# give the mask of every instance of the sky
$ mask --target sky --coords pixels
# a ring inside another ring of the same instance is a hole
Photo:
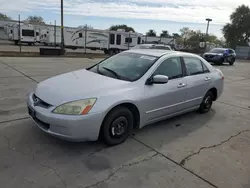
[[[229,16],[236,7],[243,4],[250,6],[250,0],[167,0],[64,0],[64,25],[74,27],[87,24],[97,29],[108,29],[111,25],[122,24],[126,24],[134,28],[138,32],[145,34],[150,29],[154,29],[159,35],[162,30],[167,30],[171,33],[178,33],[180,28],[185,27],[195,30],[199,29],[205,33],[206,29],[206,18],[210,18],[213,20],[209,28],[209,33],[222,37],[221,29],[225,23],[229,22]],[[0,12],[6,14],[14,19],[18,19],[18,14],[20,14],[22,20],[26,19],[29,15],[35,15],[42,16],[47,24],[54,24],[55,20],[60,25],[60,0],[0,0]]]

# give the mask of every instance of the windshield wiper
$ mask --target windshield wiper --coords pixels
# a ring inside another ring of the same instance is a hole
[[[104,69],[110,72],[114,75],[119,79],[121,79],[121,77],[118,73],[113,70],[110,69],[106,67],[101,67]]]

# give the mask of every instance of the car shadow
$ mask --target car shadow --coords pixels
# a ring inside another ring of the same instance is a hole
[[[227,63],[220,64],[212,63],[211,62],[209,63],[213,66],[219,66],[217,67],[226,66],[232,66],[234,65],[230,65]]]
[[[164,145],[166,145],[180,138],[183,138],[198,130],[205,126],[208,126],[208,124],[214,117],[216,113],[215,109],[211,109],[208,113],[204,114],[200,114],[196,112],[192,112],[174,117],[157,123],[146,126],[140,130],[136,131],[134,135],[135,138],[138,139],[143,142],[146,142],[146,144],[151,146],[155,149],[159,149]]]
[[[148,125],[139,130],[136,130],[133,134],[137,138],[143,139],[149,137],[153,138],[152,141],[155,142],[159,141],[159,147],[162,143],[163,139],[165,143],[173,141],[179,137],[187,136],[190,132],[195,131],[200,128],[207,125],[208,122],[213,118],[216,113],[215,109],[211,109],[209,113],[205,114],[199,114],[196,112],[192,112],[174,117],[172,118]],[[73,142],[67,141],[52,137],[52,136],[48,135],[37,128],[37,127],[33,126],[30,130],[30,134],[32,135],[32,143],[39,145],[42,150],[53,150],[60,153],[67,153],[67,155],[91,155],[105,148],[109,148],[105,144],[100,141],[90,142]],[[31,138],[28,139],[31,141]]]

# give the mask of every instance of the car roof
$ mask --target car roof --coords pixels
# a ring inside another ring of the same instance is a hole
[[[159,57],[164,55],[173,54],[179,53],[181,52],[167,50],[155,49],[130,49],[132,50],[128,50],[124,52],[129,52],[134,53],[146,55]]]
[[[137,45],[140,46],[170,46],[166,44],[139,44],[141,45]]]
[[[212,49],[225,50],[229,50],[227,49],[233,50],[230,48],[214,48]]]

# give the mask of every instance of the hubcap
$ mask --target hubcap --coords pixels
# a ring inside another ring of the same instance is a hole
[[[207,96],[204,102],[205,105],[204,106],[205,109],[209,109],[211,107],[212,103],[212,97],[211,96]]]
[[[121,137],[126,131],[128,126],[128,122],[126,118],[124,117],[118,117],[118,118],[114,120],[110,128],[111,128],[110,133],[111,131],[111,136],[116,137]]]

